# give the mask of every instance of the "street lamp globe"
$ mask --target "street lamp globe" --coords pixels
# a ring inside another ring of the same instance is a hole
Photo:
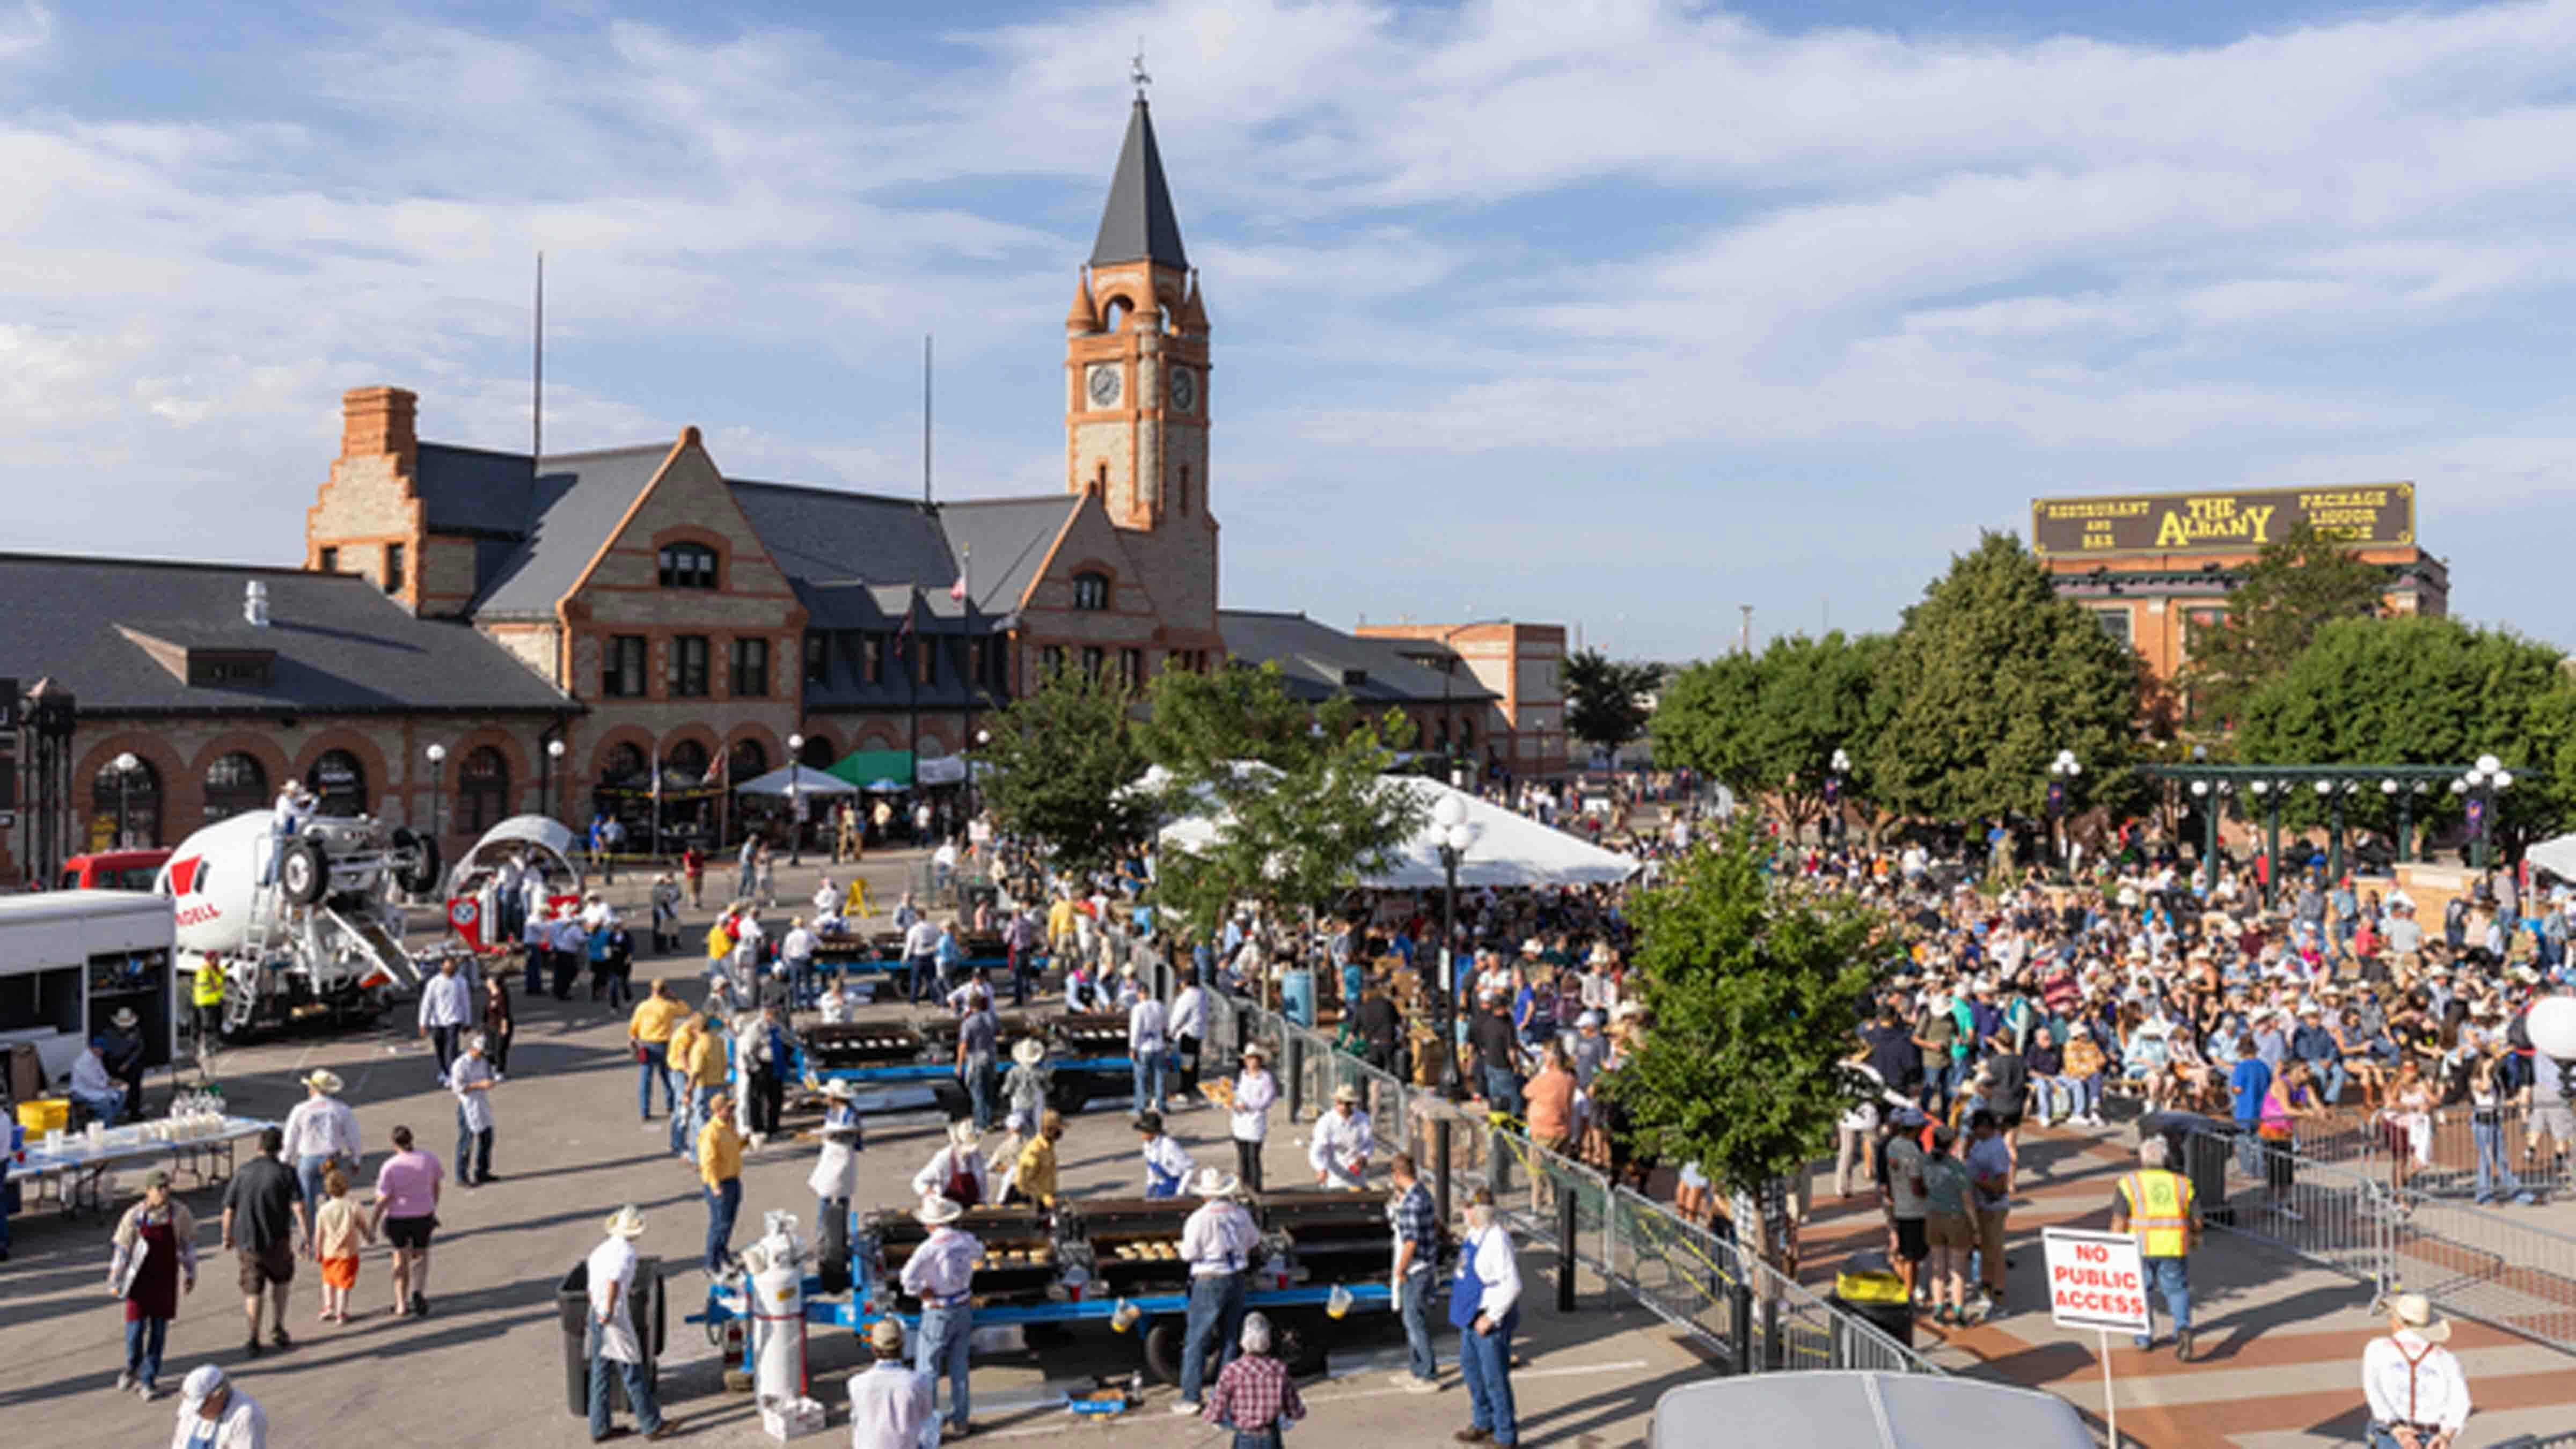
[[[2319,780],[2314,783],[2314,790],[2320,797],[2329,796],[2334,792],[2335,787],[2334,782],[2327,780]]]
[[[2492,753],[2480,755],[2475,762],[2475,768],[2478,773],[2491,776],[2497,774],[2502,768],[2500,760]]]
[[[1475,827],[1464,823],[1453,823],[1443,827],[1440,833],[1441,842],[1456,855],[1464,856],[1482,833]]]
[[[976,736],[976,741],[979,746],[989,745],[992,739],[991,732],[987,729],[978,729]]]
[[[2268,781],[2257,780],[2251,783],[2250,787],[2253,793],[2258,796],[2264,796],[2270,794],[2270,785]]]
[[[2492,780],[2493,787],[2498,790],[2510,789],[2513,783],[2514,777],[2509,771],[2499,771],[2493,773]]]
[[[442,763],[447,756],[447,748],[441,743],[432,743],[426,747],[424,754],[428,761],[435,766]]]
[[[560,760],[566,752],[566,743],[561,739],[554,739],[547,742],[546,751],[550,758]]]
[[[801,752],[806,739],[799,733],[790,733],[787,743],[791,753]]]
[[[1831,761],[1832,768],[1837,772],[1848,772],[1851,767],[1851,762],[1847,751],[1838,747],[1833,753]]]
[[[2204,780],[2193,780],[2190,786],[2190,793],[2196,797],[2202,797],[2207,795],[2209,787],[2208,782]]]
[[[1441,827],[1444,840],[1448,832],[1462,826],[1466,818],[1467,812],[1463,800],[1455,794],[1449,794],[1441,797],[1433,807],[1432,816],[1436,824]]]
[[[2393,779],[2384,779],[2381,783],[2381,790],[2384,795],[2393,796],[2399,792],[2400,787],[2398,782]]]
[[[141,764],[139,757],[130,751],[121,753],[111,762],[114,769],[121,774],[129,774],[139,769]]]

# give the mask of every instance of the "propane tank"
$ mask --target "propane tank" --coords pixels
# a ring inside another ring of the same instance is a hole
[[[803,1396],[806,1388],[805,1329],[802,1288],[804,1251],[795,1235],[796,1218],[782,1211],[767,1213],[763,1237],[743,1252],[751,1311],[751,1346],[756,1400],[763,1402],[790,1402]]]

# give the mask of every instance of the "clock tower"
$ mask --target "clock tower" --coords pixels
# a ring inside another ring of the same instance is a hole
[[[1216,525],[1208,510],[1209,327],[1194,272],[1187,261],[1141,83],[1094,246],[1066,321],[1068,490],[1095,498],[1120,537],[1177,649],[1222,652],[1216,633]]]

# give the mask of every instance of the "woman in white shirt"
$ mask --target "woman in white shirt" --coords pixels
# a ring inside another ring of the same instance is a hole
[[[1261,1157],[1267,1127],[1266,1112],[1279,1096],[1276,1080],[1267,1069],[1268,1050],[1258,1043],[1247,1043],[1242,1050],[1243,1067],[1235,1081],[1231,1099],[1230,1128],[1238,1156],[1238,1176],[1245,1191],[1256,1193],[1262,1190]]]

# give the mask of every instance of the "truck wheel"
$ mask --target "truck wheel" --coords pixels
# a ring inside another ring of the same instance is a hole
[[[1157,1382],[1177,1385],[1181,1376],[1180,1365],[1185,1339],[1185,1320],[1176,1314],[1154,1319],[1143,1337],[1143,1354],[1146,1370]]]
[[[277,879],[282,894],[291,904],[307,906],[319,903],[327,894],[329,878],[327,861],[320,842],[300,837],[290,841],[279,861]]]
[[[433,836],[413,833],[406,827],[397,827],[390,838],[398,856],[393,876],[398,886],[409,895],[424,896],[435,891],[439,883],[441,862],[438,844]]]
[[[1273,1319],[1274,1353],[1294,1377],[1304,1378],[1322,1373],[1327,1365],[1328,1350],[1324,1322],[1311,1312],[1299,1311],[1276,1315]]]

